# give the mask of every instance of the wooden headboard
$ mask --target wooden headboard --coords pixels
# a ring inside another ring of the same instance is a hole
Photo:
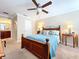
[[[61,44],[61,26],[59,25],[58,27],[48,28],[44,28],[43,26],[43,30],[55,30],[59,31],[60,41]]]

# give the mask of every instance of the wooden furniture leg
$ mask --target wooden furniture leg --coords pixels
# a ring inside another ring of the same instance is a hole
[[[6,41],[4,41],[4,47],[6,47]]]
[[[75,48],[75,39],[73,39],[73,48]]]
[[[77,38],[76,46],[78,47],[78,40]]]
[[[62,44],[64,44],[64,36],[62,36]]]
[[[76,38],[76,47],[78,47],[78,35]]]
[[[0,39],[0,59],[2,59],[3,56],[4,58],[4,51],[2,41]]]
[[[65,44],[67,47],[67,37],[65,37]]]
[[[74,38],[73,36],[73,45],[74,49],[76,47],[78,47],[78,38],[77,34]]]

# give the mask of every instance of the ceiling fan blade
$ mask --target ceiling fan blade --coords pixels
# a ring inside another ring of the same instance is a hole
[[[38,8],[29,8],[31,9],[26,9],[29,10],[36,10]]]
[[[47,6],[52,4],[52,2],[50,0],[49,2],[45,4],[42,6],[41,7],[43,8]]]
[[[9,14],[7,12],[3,12],[5,14]]]
[[[42,11],[48,14],[48,11],[47,11],[43,9]]]
[[[36,1],[37,0],[32,0],[33,2],[36,6],[37,8],[38,6],[38,5]]]

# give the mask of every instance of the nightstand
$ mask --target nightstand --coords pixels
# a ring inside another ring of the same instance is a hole
[[[64,44],[64,42],[67,47],[67,39],[68,37],[72,37],[73,41],[73,47],[78,47],[78,35],[66,34],[62,34],[62,44]]]

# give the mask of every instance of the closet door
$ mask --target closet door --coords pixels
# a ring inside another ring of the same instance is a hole
[[[24,35],[27,36],[31,34],[32,34],[32,21],[30,20],[25,20],[25,22],[24,29],[25,27],[24,31]]]

